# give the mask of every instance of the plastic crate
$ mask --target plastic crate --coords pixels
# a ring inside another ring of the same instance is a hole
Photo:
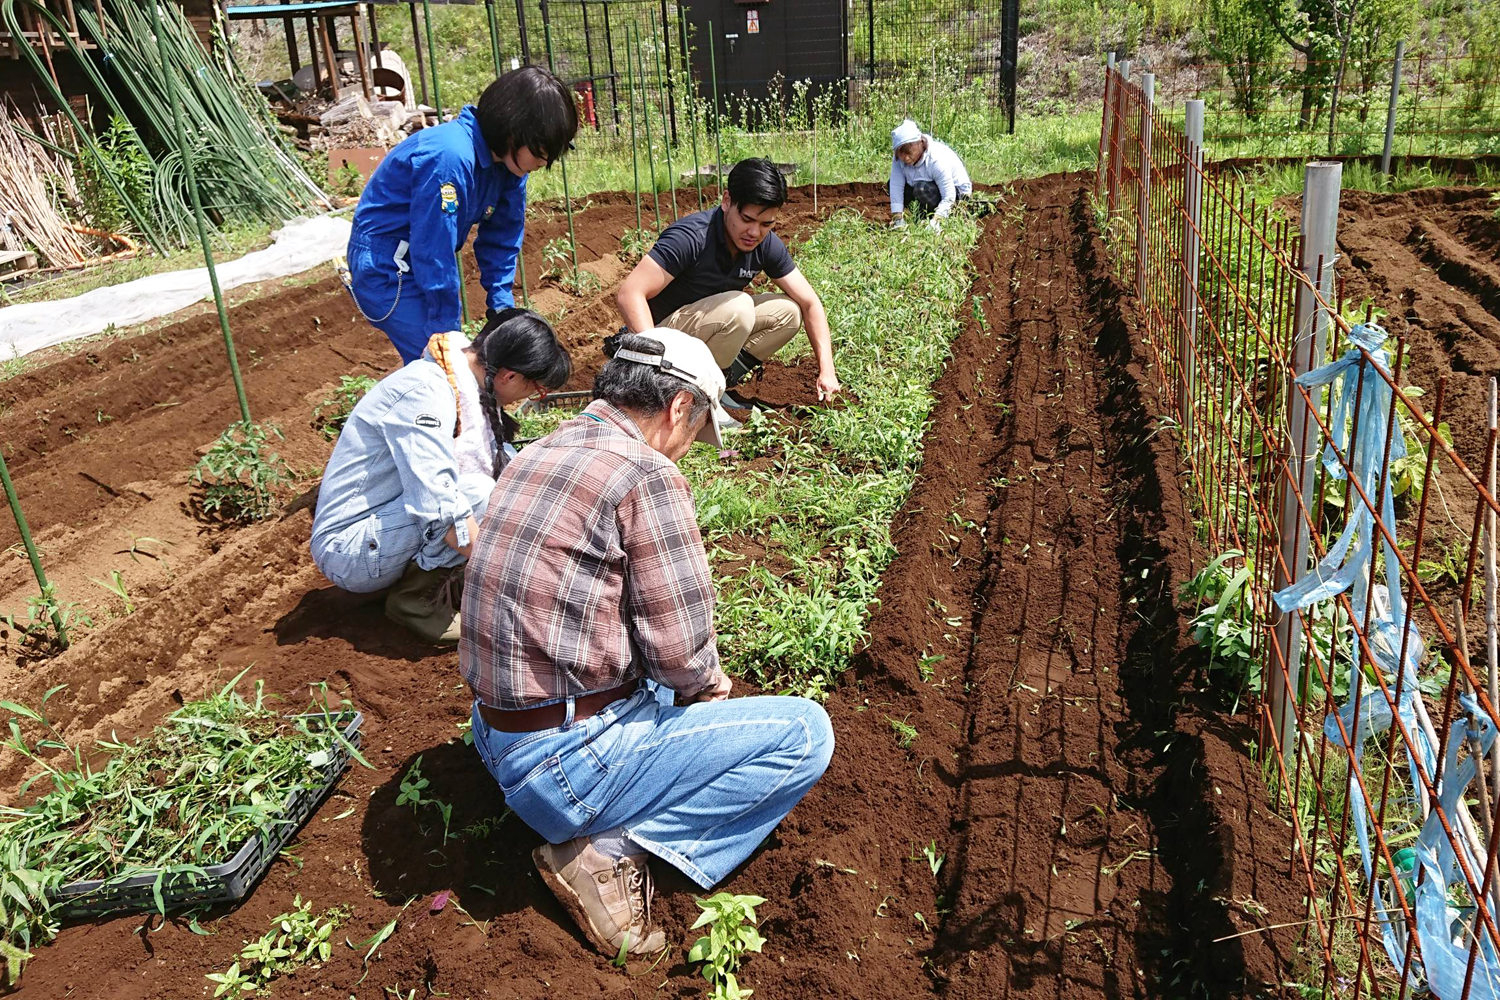
[[[169,911],[223,903],[237,903],[247,895],[279,853],[326,798],[350,764],[350,754],[341,742],[330,747],[331,759],[321,770],[322,778],[317,784],[303,787],[291,795],[280,817],[268,828],[250,836],[228,861],[196,871],[176,871],[162,875],[160,870],[146,870],[120,880],[83,880],[65,884],[49,894],[57,916],[64,920],[90,919],[106,915],[157,910],[155,885],[161,877],[161,899]],[[362,712],[346,711],[332,715],[348,743],[359,747]]]

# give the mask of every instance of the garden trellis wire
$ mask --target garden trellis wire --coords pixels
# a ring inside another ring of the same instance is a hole
[[[1276,805],[1291,823],[1295,847],[1286,872],[1306,896],[1305,929],[1320,994],[1406,994],[1421,985],[1443,999],[1500,996],[1500,950],[1495,863],[1500,827],[1492,812],[1484,756],[1496,732],[1495,642],[1488,641],[1489,675],[1471,655],[1467,636],[1495,629],[1495,420],[1491,415],[1482,481],[1443,433],[1446,379],[1436,385],[1429,414],[1403,379],[1407,343],[1389,340],[1364,308],[1347,313],[1335,281],[1334,233],[1340,164],[1309,164],[1300,233],[1270,205],[1257,204],[1232,170],[1204,161],[1202,103],[1194,101],[1181,114],[1155,109],[1153,76],[1130,78],[1128,66],[1107,75],[1095,193],[1113,257],[1136,291],[1139,326],[1153,355],[1164,425],[1176,425],[1202,535],[1217,557],[1193,582],[1212,605],[1196,622],[1211,655],[1239,663],[1258,717],[1264,766]],[[1460,599],[1444,607],[1417,571],[1433,531],[1439,501],[1458,527],[1464,551]],[[1482,557],[1487,581],[1482,608],[1471,587]],[[1398,475],[1409,486],[1398,515],[1390,493]]]

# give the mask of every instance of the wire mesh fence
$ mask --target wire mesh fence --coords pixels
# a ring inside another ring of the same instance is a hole
[[[1394,87],[1395,109],[1393,154],[1462,156],[1500,153],[1500,68],[1493,59],[1467,50],[1442,49],[1396,52],[1347,61],[1294,58],[1253,63],[1190,65],[1162,77],[1158,103],[1164,108],[1180,108],[1183,101],[1198,97],[1205,101],[1207,143],[1220,156],[1372,155],[1382,152]]]
[[[1286,875],[1304,889],[1305,911],[1294,925],[1305,940],[1304,995],[1494,997],[1500,989],[1500,895],[1495,868],[1500,747],[1496,747],[1495,418],[1491,401],[1486,450],[1465,460],[1453,447],[1445,425],[1446,379],[1425,399],[1403,374],[1408,345],[1370,322],[1370,305],[1350,308],[1340,296],[1334,242],[1339,164],[1310,164],[1302,214],[1295,224],[1274,206],[1255,203],[1234,172],[1204,161],[1202,104],[1178,114],[1154,109],[1153,79],[1133,81],[1108,73],[1096,182],[1097,203],[1118,268],[1137,290],[1141,326],[1154,357],[1161,409],[1179,433],[1201,537],[1213,557],[1186,587],[1203,609],[1194,622],[1210,678],[1231,696],[1254,704],[1266,780],[1295,837]],[[1439,537],[1450,580],[1417,571],[1439,557]]]

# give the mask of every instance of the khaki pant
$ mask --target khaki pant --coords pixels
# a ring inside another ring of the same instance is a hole
[[[751,294],[741,291],[731,291],[713,295],[681,307],[663,319],[659,325],[684,332],[705,342],[720,368],[727,368],[743,348],[762,362],[771,357],[795,336],[802,324],[801,309],[785,294]]]

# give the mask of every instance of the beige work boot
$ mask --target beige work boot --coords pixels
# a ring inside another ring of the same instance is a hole
[[[607,857],[594,848],[590,839],[584,836],[560,845],[544,844],[534,850],[533,858],[545,882],[596,948],[611,959],[619,955],[623,941],[627,954],[638,956],[658,952],[665,946],[665,933],[651,925],[650,908],[653,886],[645,852],[616,860]]]
[[[425,640],[438,645],[455,645],[459,642],[461,598],[464,566],[424,571],[413,561],[387,595],[385,605],[386,617],[406,627]]]

